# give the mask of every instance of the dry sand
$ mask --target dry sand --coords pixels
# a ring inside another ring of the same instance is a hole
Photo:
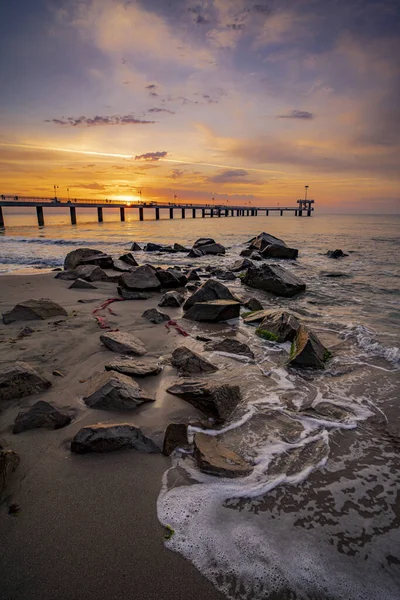
[[[5,312],[24,299],[48,297],[68,310],[68,318],[0,325],[0,365],[15,360],[27,361],[54,384],[47,392],[11,403],[0,415],[0,440],[20,454],[21,462],[2,497],[0,507],[0,566],[1,598],[5,600],[94,600],[167,598],[172,600],[222,597],[214,588],[191,564],[165,548],[163,542],[164,530],[157,520],[156,503],[163,473],[170,465],[170,460],[162,455],[150,455],[129,451],[100,455],[71,455],[69,441],[82,426],[99,422],[131,422],[140,426],[160,444],[166,424],[175,419],[197,419],[200,415],[191,405],[162,391],[176,378],[173,369],[166,363],[161,375],[137,380],[145,391],[156,396],[156,402],[125,413],[88,409],[81,400],[88,377],[97,371],[102,371],[106,363],[117,356],[99,342],[101,331],[91,312],[107,299],[116,296],[116,284],[96,282],[97,290],[69,290],[71,282],[56,280],[52,274],[1,276],[0,281],[0,313]],[[146,308],[157,306],[160,294],[149,300],[120,302],[110,305],[117,316],[107,314],[111,327],[136,334],[149,349],[144,359],[167,357],[177,345],[197,346],[195,342],[159,325],[152,325],[140,316]],[[40,397],[75,416],[72,425],[57,431],[35,430],[13,435],[11,429],[17,413],[35,403]],[[18,340],[17,335],[25,324],[35,329],[31,336]],[[14,502],[22,508],[17,516],[8,515],[8,508]],[[162,309],[175,319],[180,315],[180,309]],[[96,302],[81,305],[77,300],[95,298]],[[53,370],[59,370],[65,377],[53,376]]]

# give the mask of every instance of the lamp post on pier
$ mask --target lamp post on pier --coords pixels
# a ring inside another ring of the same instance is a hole
[[[57,197],[57,192],[56,190],[60,187],[57,185],[52,186],[54,187],[54,198],[56,201]]]

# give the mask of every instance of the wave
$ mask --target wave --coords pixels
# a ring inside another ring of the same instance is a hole
[[[54,267],[63,266],[64,260],[62,257],[58,258],[41,258],[29,256],[0,256],[0,264],[9,265],[25,265],[35,267]]]
[[[358,346],[369,354],[375,356],[383,358],[392,364],[396,367],[400,365],[400,348],[395,346],[392,347],[386,346],[376,340],[375,332],[362,325],[358,325],[356,326],[348,326],[348,330],[345,333],[345,339],[352,338],[356,340]]]
[[[107,245],[126,246],[130,241],[109,241],[99,240],[95,241],[81,240],[50,239],[44,238],[29,238],[14,236],[16,237],[8,237],[0,238],[0,244],[6,243],[7,244],[19,244],[23,243],[30,244],[57,245],[89,247],[101,245],[103,246]]]

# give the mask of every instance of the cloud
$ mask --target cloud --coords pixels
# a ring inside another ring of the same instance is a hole
[[[94,190],[103,191],[107,189],[107,186],[96,183],[89,184],[79,183],[74,183],[71,187],[71,188],[76,189],[80,188]]]
[[[297,109],[289,111],[285,114],[279,115],[277,115],[277,118],[284,119],[301,119],[305,120],[312,119],[314,118],[314,114],[310,112],[306,111],[296,110]]]
[[[234,181],[238,181],[238,178],[246,177],[249,173],[245,170],[241,169],[228,169],[220,172],[218,174],[208,178],[207,181],[211,183],[228,183]]]
[[[160,113],[165,112],[163,113],[175,114],[175,112],[167,109],[154,107],[148,110],[148,113]]]
[[[181,178],[184,175],[185,171],[181,169],[176,168],[171,170],[170,178],[174,180]]]
[[[156,89],[157,86],[154,84],[150,84],[146,86],[146,90],[147,89],[153,90]]]
[[[126,115],[122,116],[118,115],[112,116],[101,116],[89,117],[81,116],[77,118],[73,117],[62,117],[58,119],[46,119],[45,122],[64,126],[81,127],[106,126],[107,125],[125,125],[148,124],[154,124],[155,121],[139,119],[131,115]]]
[[[167,152],[165,151],[158,151],[156,152],[149,152],[141,155],[137,155],[135,156],[135,160],[156,161],[157,161],[167,156]]]

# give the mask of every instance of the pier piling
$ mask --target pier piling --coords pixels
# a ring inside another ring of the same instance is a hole
[[[160,210],[157,206],[155,209],[155,219],[158,220],[160,219]]]
[[[142,221],[144,220],[144,214],[143,207],[139,207],[139,220]]]
[[[184,219],[185,219],[185,208],[182,208],[181,211],[181,218]]]
[[[196,210],[194,207],[192,210],[192,218],[196,218]]]
[[[37,206],[36,208],[38,223],[39,226],[44,226],[44,220],[43,207],[41,206]]]
[[[4,226],[4,221],[2,208],[0,205],[0,228],[4,228],[5,224]]]
[[[125,220],[125,209],[124,207],[120,207],[120,218],[121,222],[124,222]]]
[[[170,206],[169,213],[169,218],[172,219],[174,218],[174,209],[171,207]]]
[[[97,209],[98,217],[98,222],[101,223],[103,222],[103,211],[102,207],[98,207]]]

